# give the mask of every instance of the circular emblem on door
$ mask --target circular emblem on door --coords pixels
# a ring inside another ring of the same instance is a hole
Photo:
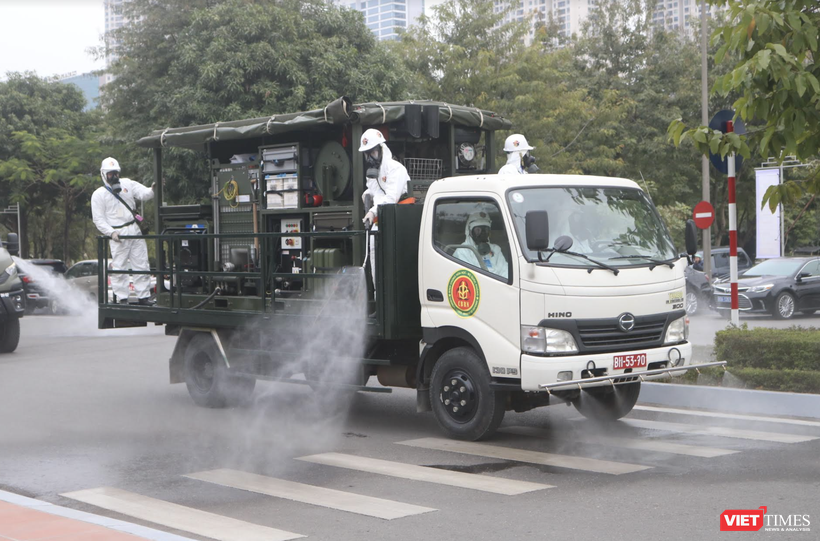
[[[630,313],[625,313],[620,315],[618,319],[618,326],[621,331],[626,332],[630,332],[634,328],[635,324],[635,317]]]
[[[480,290],[478,282],[474,274],[465,268],[454,273],[449,280],[448,289],[448,300],[450,305],[457,315],[463,318],[471,317],[477,311],[480,300]]]

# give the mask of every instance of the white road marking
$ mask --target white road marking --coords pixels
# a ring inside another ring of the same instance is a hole
[[[283,541],[300,538],[306,536],[254,524],[126,491],[109,487],[101,487],[61,494],[61,496],[153,523],[221,541]]]
[[[482,491],[505,495],[516,495],[554,487],[555,486],[535,483],[446,470],[442,469],[337,453],[325,453],[297,458],[303,461],[418,481],[436,483],[451,486]]]
[[[186,475],[186,477],[225,486],[313,505],[389,520],[436,511],[436,509],[384,499],[289,481],[230,469],[219,469]]]
[[[492,458],[579,470],[617,475],[650,469],[652,466],[647,466],[625,463],[531,451],[472,442],[459,441],[437,438],[421,438],[397,443],[420,448],[439,450]]]
[[[814,440],[819,438],[812,436],[808,436],[769,432],[746,430],[721,427],[693,425],[689,424],[632,419],[622,419],[621,421],[634,427],[702,435],[711,435],[734,438],[782,443],[800,443]]]
[[[724,419],[745,420],[753,422],[765,422],[786,424],[802,426],[820,427],[820,421],[815,421],[787,418],[724,413],[707,411],[691,410],[672,408],[667,408],[652,406],[645,406],[635,405],[634,410],[697,416]]]
[[[707,458],[722,456],[738,453],[740,451],[701,446],[695,446],[657,440],[649,440],[593,434],[584,434],[577,431],[568,436],[571,441],[576,441],[580,443],[612,446],[624,448]],[[500,429],[499,432],[547,439],[556,438],[556,432],[534,427],[513,426]]]

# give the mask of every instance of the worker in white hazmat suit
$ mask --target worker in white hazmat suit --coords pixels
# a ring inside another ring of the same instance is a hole
[[[455,250],[452,256],[475,267],[482,268],[504,279],[508,279],[508,263],[500,247],[490,242],[491,222],[489,215],[484,211],[477,211],[470,214],[465,226],[465,239],[462,247]]]
[[[530,145],[522,134],[513,134],[506,139],[504,149],[507,154],[507,162],[498,172],[498,174],[521,174],[536,173],[540,170],[535,164],[536,159],[528,153],[535,148]]]
[[[373,202],[371,207],[367,209],[363,222],[370,231],[378,230],[377,218],[379,205],[398,203],[406,192],[410,177],[405,167],[399,162],[393,158],[392,153],[386,144],[383,134],[378,130],[372,128],[365,131],[362,136],[359,151],[365,153],[366,163],[366,189],[363,195],[363,199],[367,200],[369,195]],[[374,288],[376,277],[376,242],[375,235],[371,235],[369,241],[369,259]]]
[[[110,237],[111,265],[112,270],[126,270],[149,271],[149,259],[145,239],[135,239],[121,240],[119,236],[138,236],[142,234],[137,222],[143,218],[136,211],[136,201],[149,201],[154,197],[153,185],[149,188],[128,178],[120,178],[120,166],[114,158],[109,157],[103,160],[100,171],[103,183],[92,195],[91,202],[93,222],[102,235]],[[124,304],[128,303],[129,293],[129,274],[111,274],[110,278],[113,291],[120,303]],[[150,275],[134,275],[134,285],[139,304],[150,305]]]

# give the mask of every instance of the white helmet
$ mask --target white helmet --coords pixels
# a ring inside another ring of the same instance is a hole
[[[533,150],[535,147],[530,146],[526,139],[523,135],[519,134],[513,134],[508,137],[505,142],[504,151],[507,152],[526,151]]]
[[[385,143],[385,138],[381,131],[371,128],[364,132],[361,138],[361,144],[358,150],[361,152],[365,152],[380,144]]]
[[[120,171],[120,167],[118,161],[112,157],[108,157],[102,161],[100,172],[103,182],[107,184],[107,173],[114,171]]]

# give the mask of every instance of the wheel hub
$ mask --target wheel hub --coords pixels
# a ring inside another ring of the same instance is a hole
[[[451,370],[443,380],[442,390],[439,397],[443,408],[454,421],[463,423],[469,421],[474,416],[477,405],[477,395],[475,390],[475,386],[470,376],[462,370]]]
[[[199,358],[195,363],[194,379],[197,387],[201,390],[206,392],[212,388],[214,377],[214,366],[212,361],[207,358]]]
[[[792,297],[785,295],[780,300],[778,304],[778,308],[781,316],[787,318],[791,316],[794,310],[794,303]]]

